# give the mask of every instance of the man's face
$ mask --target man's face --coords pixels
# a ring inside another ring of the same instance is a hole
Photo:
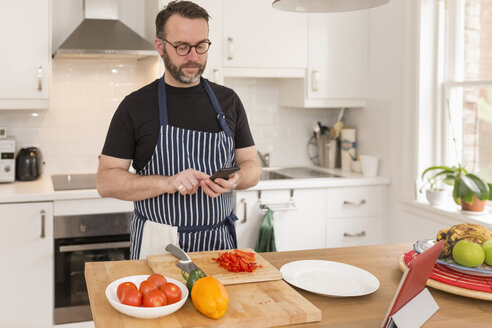
[[[175,14],[168,19],[165,28],[165,39],[170,43],[156,39],[156,47],[163,58],[166,70],[169,74],[169,81],[166,74],[166,82],[182,87],[192,86],[199,83],[199,79],[205,68],[207,60],[207,53],[201,54],[196,53],[196,49],[192,48],[186,56],[181,56],[177,54],[176,50],[172,45],[177,46],[181,44],[195,45],[201,42],[208,40],[208,23],[203,19],[189,19]]]

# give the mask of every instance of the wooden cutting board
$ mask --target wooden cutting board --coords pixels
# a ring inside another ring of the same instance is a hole
[[[187,300],[183,307],[173,314],[156,319],[139,319],[127,316],[114,309],[110,304],[105,295],[105,289],[112,281],[127,276],[152,273],[147,261],[143,260],[131,261],[85,262],[85,274],[93,319],[97,328],[131,327],[146,328],[190,328],[194,327],[257,328],[280,326],[310,322],[320,321],[322,317],[321,311],[285,282],[281,280],[244,284],[235,284],[226,286],[229,296],[229,305],[226,314],[221,318],[217,320],[206,317],[199,313],[194,307],[190,299]]]
[[[216,251],[194,252],[188,254],[192,261],[207,275],[213,276],[217,279],[224,285],[241,284],[246,283],[278,280],[282,279],[282,275],[280,271],[272,265],[260,255],[254,252],[254,250],[248,248],[243,251],[255,253],[255,262],[263,267],[258,268],[252,272],[238,272],[240,273],[231,272],[219,266],[217,262],[212,258],[218,258],[223,251]],[[169,277],[180,281],[184,281],[181,274],[181,269],[175,265],[179,260],[171,254],[165,254],[161,255],[153,255],[147,257],[147,262],[153,272],[162,274]]]

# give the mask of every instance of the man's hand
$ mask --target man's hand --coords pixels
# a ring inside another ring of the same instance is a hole
[[[229,192],[235,188],[239,179],[239,174],[234,174],[227,180],[220,178],[218,178],[213,181],[209,179],[201,180],[200,184],[204,192],[209,196],[213,198],[217,197],[221,194]]]
[[[190,168],[180,172],[172,177],[170,183],[175,190],[183,195],[196,193],[201,184],[200,182],[207,180],[210,176],[203,172],[195,170]]]

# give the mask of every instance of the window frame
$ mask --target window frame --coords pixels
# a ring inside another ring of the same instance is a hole
[[[441,154],[443,162],[451,165],[455,165],[462,162],[462,153],[463,143],[462,138],[463,132],[462,127],[463,115],[462,111],[463,97],[463,90],[467,88],[475,88],[492,87],[492,80],[464,80],[464,61],[463,57],[464,39],[462,31],[464,30],[464,10],[460,9],[464,7],[465,0],[442,0],[444,5],[441,9],[445,23],[445,31],[441,31],[441,37],[445,43],[443,47],[444,52],[440,55],[444,63],[443,79],[441,88],[442,98],[441,115],[445,118],[442,122],[443,138],[441,142],[442,148]],[[454,138],[457,142],[452,142]],[[456,101],[452,98],[458,98]]]

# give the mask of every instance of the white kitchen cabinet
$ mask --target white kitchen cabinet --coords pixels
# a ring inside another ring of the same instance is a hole
[[[293,79],[281,81],[279,100],[282,106],[303,107],[364,107],[366,103],[367,92],[368,48],[368,11],[355,11],[342,13],[314,14],[309,14],[308,51],[308,68],[303,79]]]
[[[383,202],[385,190],[383,186],[354,186],[356,187],[333,188],[326,189],[326,198],[325,202],[326,210],[326,232],[325,236],[326,240],[325,247],[338,247],[362,245],[376,244],[383,243],[385,238],[385,231]]]
[[[51,67],[50,32],[50,0],[26,0],[21,2],[1,0],[0,5],[0,36],[3,46],[0,63],[0,109],[47,109],[49,105]]]
[[[259,0],[224,0],[222,41],[223,47],[223,63],[226,76],[265,77],[299,76],[303,74],[307,65],[307,15],[280,11],[273,8],[271,1]]]
[[[0,256],[2,263],[0,278],[3,283],[2,292],[4,297],[0,298],[0,307],[2,311],[0,318],[0,327],[53,327],[53,278],[54,256],[53,231],[53,202],[34,203],[0,204],[0,220],[2,224],[0,235]]]
[[[236,191],[236,214],[239,219],[236,224],[236,231],[238,238],[238,247],[255,247],[258,239],[261,223],[265,212],[260,209],[260,204],[266,205],[274,211],[274,232],[277,251],[284,251],[323,248],[325,244],[325,209],[323,205],[325,198],[325,189],[286,189],[282,190],[263,190],[259,193],[255,191]],[[244,206],[246,206],[246,221],[244,217]]]
[[[238,241],[238,248],[250,248],[254,249],[258,240],[261,223],[264,215],[259,207],[258,195],[257,191],[242,190],[242,191],[235,191],[235,213],[238,219],[235,223],[237,239]]]

